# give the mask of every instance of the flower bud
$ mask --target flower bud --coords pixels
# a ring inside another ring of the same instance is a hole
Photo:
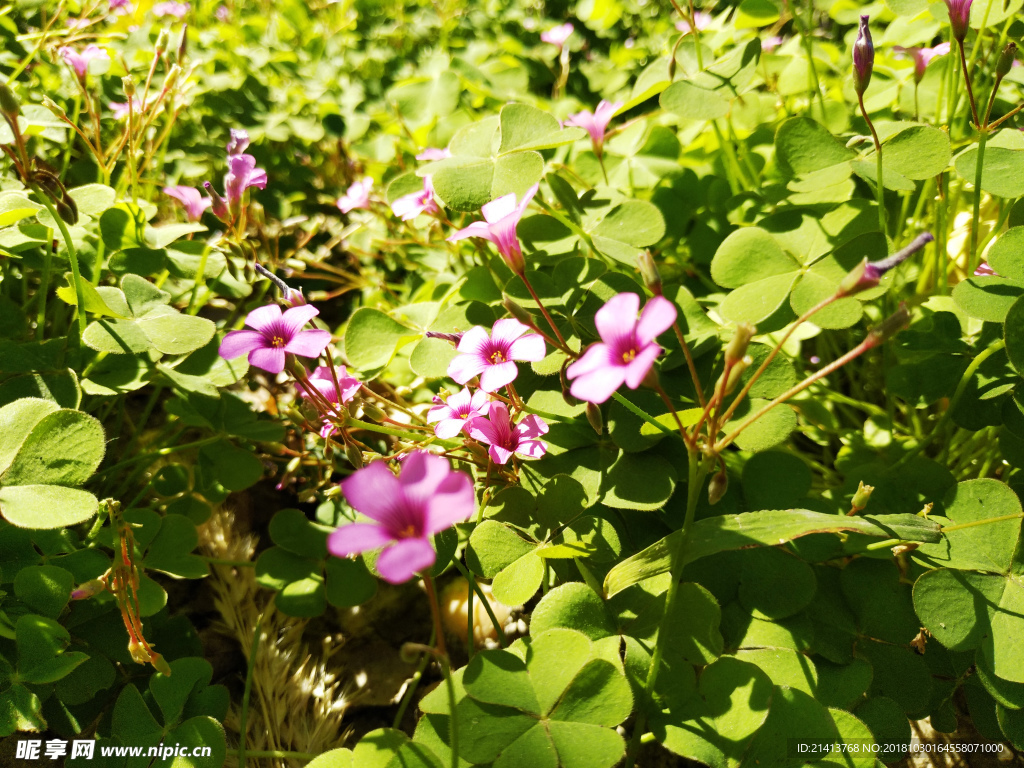
[[[874,60],[874,49],[869,27],[869,16],[861,14],[860,25],[857,38],[853,48],[853,74],[854,86],[857,94],[862,95],[866,91],[872,75]]]
[[[165,91],[169,91],[173,89],[182,72],[180,65],[174,64],[168,73],[164,82],[163,89]]]
[[[867,141],[870,137],[863,135],[853,135],[847,142],[845,146],[848,148],[853,148]]]
[[[891,256],[874,262],[868,262],[866,258],[842,280],[836,294],[837,298],[851,296],[877,286],[885,273],[897,266],[935,239],[927,232],[919,235],[907,246]]]
[[[82,583],[71,592],[70,599],[75,600],[81,600],[90,598],[107,589],[107,583],[103,578],[98,578]]]
[[[72,198],[65,194],[62,199],[55,200],[55,207],[58,214],[65,223],[71,225],[75,225],[78,220],[78,215],[77,206]]]
[[[122,86],[125,96],[131,99],[136,95],[136,85],[134,77],[127,75],[122,78]]]
[[[162,55],[166,49],[169,38],[169,34],[166,28],[162,28],[158,34],[155,44],[155,52],[158,57]]]
[[[726,365],[734,364],[740,361],[745,357],[750,340],[756,333],[756,327],[749,323],[744,322],[739,324],[736,329],[734,337],[727,346],[724,353]]]
[[[225,223],[230,223],[231,217],[226,200],[220,194],[215,191],[212,184],[208,181],[204,181],[203,185],[212,200],[211,210],[215,216]]]
[[[908,325],[911,317],[910,312],[905,303],[902,301],[897,311],[884,320],[877,326],[869,331],[867,341],[869,347],[873,347],[886,341]]]
[[[448,333],[428,331],[425,334],[426,338],[434,338],[447,341],[457,346],[461,340],[464,332]]]
[[[177,58],[179,63],[184,62],[187,51],[187,42],[188,25],[184,23],[182,30],[181,37],[177,53]]]
[[[152,665],[157,671],[165,676],[170,676],[172,671],[168,663],[161,654],[152,651],[152,655],[149,660]]]
[[[640,273],[646,286],[655,296],[662,296],[662,280],[658,269],[650,251],[645,249],[638,254],[637,260]]]
[[[865,485],[861,480],[851,502],[851,509],[847,514],[851,516],[863,510],[867,505],[874,488],[873,486]]]
[[[600,407],[597,404],[588,402],[586,406],[586,416],[588,421],[598,435],[602,435],[604,427],[603,422],[603,418]]]
[[[11,120],[15,120],[20,113],[20,105],[14,93],[8,85],[5,83],[0,85],[0,113]]]
[[[728,370],[728,380],[725,382],[724,395],[732,394],[739,383],[743,374],[748,367],[753,363],[753,359],[749,354],[734,362]],[[716,383],[715,391],[718,391],[722,386],[723,377],[725,373],[724,371]]]
[[[348,460],[357,470],[364,466],[362,453],[358,447],[351,443],[346,443],[345,448],[345,453]]]
[[[365,417],[374,421],[382,421],[386,418],[386,414],[382,409],[377,406],[367,402],[363,404],[362,410]]]
[[[713,476],[709,482],[708,493],[708,500],[710,505],[714,506],[720,501],[727,491],[728,487],[728,476],[724,466],[720,471]]]
[[[997,83],[1002,80],[1011,69],[1014,63],[1017,47],[1016,43],[1010,42],[1004,48],[999,57],[995,71]]]
[[[948,12],[951,29],[953,36],[959,43],[963,43],[969,30],[969,26],[971,7],[973,0],[945,0]]]
[[[517,303],[508,295],[504,295],[503,305],[510,314],[518,321],[530,327],[534,327],[535,323],[532,317],[528,311]]]

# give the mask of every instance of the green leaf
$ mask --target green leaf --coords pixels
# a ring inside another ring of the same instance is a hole
[[[727,320],[734,323],[747,322],[755,324],[760,323],[773,315],[788,299],[800,272],[794,272],[777,275],[746,284],[731,292],[719,306],[720,313]]]
[[[1003,323],[1011,307],[1024,293],[1024,287],[1015,280],[997,276],[972,276],[958,283],[953,291],[953,298],[957,306],[970,316],[990,322]]]
[[[857,153],[847,148],[823,126],[810,118],[796,117],[785,121],[779,128],[775,136],[776,158],[781,170],[791,176],[795,176],[821,170],[855,158]]]
[[[83,522],[94,516],[98,510],[98,501],[93,494],[82,490],[53,485],[23,485],[0,488],[0,513],[9,522],[22,528],[49,529],[68,527]]]
[[[56,484],[76,487],[87,481],[102,461],[105,451],[105,436],[99,421],[90,415],[74,410],[62,409],[42,417],[22,442],[14,459],[0,477],[0,483],[7,486],[32,484],[37,485]]]
[[[167,742],[206,746],[210,747],[210,754],[205,756],[176,756],[170,764],[170,768],[219,768],[224,765],[227,751],[226,739],[223,727],[216,719],[206,716],[192,717],[176,728],[169,731],[165,737]]]
[[[38,211],[42,210],[43,206],[31,200],[23,192],[9,191],[0,195],[0,228],[10,226],[33,215]]]
[[[345,350],[348,361],[358,370],[367,371],[378,370],[389,363],[402,338],[416,333],[379,310],[368,307],[361,307],[351,316],[345,331]]]
[[[213,670],[212,665],[204,659],[192,657],[179,659],[170,662],[171,675],[156,673],[150,677],[149,688],[161,711],[165,727],[174,727],[180,719],[187,701],[194,691],[208,686],[212,678]]]
[[[363,736],[352,752],[352,768],[445,768],[431,750],[423,744],[410,741],[408,736],[397,730],[387,728],[374,730]]]
[[[674,493],[677,477],[676,470],[668,460],[656,453],[631,454],[622,452],[607,471],[602,487],[602,503],[609,507],[620,509],[649,510],[660,509]]]
[[[660,210],[650,202],[639,200],[627,200],[611,209],[590,233],[594,236],[638,247],[648,246],[657,243],[665,235],[665,224]]]
[[[936,176],[947,168],[951,157],[950,140],[946,132],[929,125],[913,125],[883,143],[882,155],[883,167],[883,174],[891,170],[911,180],[923,180]],[[868,156],[868,162],[874,162],[873,156]]]
[[[135,321],[155,349],[166,354],[176,355],[190,353],[204,346],[212,339],[216,329],[215,324],[208,319],[182,314],[169,307],[156,307]]]
[[[112,253],[126,248],[147,246],[140,235],[146,221],[146,217],[138,207],[128,203],[120,203],[104,212],[100,217],[99,221],[101,237],[108,251]]]
[[[494,520],[485,520],[475,527],[470,537],[466,555],[468,568],[486,578],[492,579],[500,572],[525,555],[534,551],[536,544],[526,540],[509,526]]]
[[[24,443],[36,426],[45,416],[59,410],[59,406],[51,401],[40,398],[25,398],[0,408],[0,476],[8,470]]]
[[[790,255],[784,251],[773,236],[759,227],[742,227],[729,234],[717,249],[711,264],[711,277],[719,286],[732,289],[770,277],[791,273],[800,268],[799,263]]]
[[[794,614],[804,609],[814,596],[816,585],[814,573],[809,564],[785,551],[774,547],[759,547],[743,553],[740,561],[742,565],[739,584],[739,598],[742,605],[756,617],[778,620]]]
[[[375,595],[378,587],[378,582],[360,558],[354,560],[328,557],[325,566],[325,597],[330,604],[339,608],[351,607],[365,603]]]
[[[74,583],[73,575],[63,568],[47,565],[24,568],[17,572],[14,579],[14,594],[31,609],[55,620],[67,605]]]
[[[540,705],[524,661],[512,654],[502,650],[480,652],[475,655],[466,668],[462,680],[466,693],[479,701],[507,706],[529,713],[540,715],[546,711]]]
[[[306,765],[306,768],[353,768],[353,754],[351,750],[343,748],[331,750],[320,755]]]
[[[1012,129],[1003,129],[997,133],[988,141],[984,156],[981,185],[982,190],[998,197],[1015,198],[1024,195],[1024,142],[1017,131]],[[978,149],[977,145],[973,145],[955,158],[954,165],[960,176],[970,183],[974,184],[977,166]]]
[[[543,560],[536,552],[532,551],[522,556],[495,575],[492,584],[493,593],[495,598],[504,605],[510,606],[523,605],[539,590],[546,568]]]
[[[685,119],[700,120],[714,120],[728,114],[730,101],[716,91],[702,88],[687,80],[678,80],[661,93],[660,104],[665,110]]]
[[[163,518],[159,531],[147,549],[144,561],[146,568],[161,571],[170,575],[185,578],[200,578],[207,575],[209,570],[205,560],[191,553],[199,543],[195,523],[182,515],[168,515]]]
[[[321,558],[327,557],[327,537],[332,529],[312,523],[299,509],[284,509],[278,511],[270,521],[269,532],[272,540],[278,545],[291,552],[304,557]]]
[[[1024,247],[1024,227],[1016,226],[1009,229],[998,237],[989,249],[986,255],[986,260],[999,275],[1012,280],[1018,284],[1024,284],[1024,262],[1018,257]]]
[[[556,118],[548,113],[526,104],[512,103],[502,107],[499,115],[501,143],[497,154],[502,155],[517,151],[549,149],[576,141],[587,136],[586,131],[580,128],[571,127],[563,129]]]
[[[432,176],[435,191],[448,207],[460,211],[475,211],[491,200],[512,193],[521,198],[532,185],[540,181],[544,170],[544,160],[538,151],[517,151],[500,157],[485,157],[481,158],[457,156],[437,163],[439,167]]]
[[[1006,346],[1006,352],[1009,360],[1018,373],[1024,374],[1024,298],[1015,300],[1007,314],[1004,326],[1004,335]]]
[[[113,206],[116,199],[116,193],[114,189],[102,184],[87,184],[68,190],[68,194],[74,199],[79,212],[95,218],[99,216],[109,208]]]
[[[406,122],[415,126],[427,124],[441,117],[451,114],[457,108],[461,89],[461,82],[457,73],[450,70],[446,70],[434,77],[421,77],[412,82],[401,83],[388,91],[388,98],[395,106]]]

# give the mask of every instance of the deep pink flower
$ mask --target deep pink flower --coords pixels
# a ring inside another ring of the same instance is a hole
[[[369,193],[373,185],[373,179],[368,176],[358,180],[349,186],[345,194],[336,201],[336,205],[342,213],[347,213],[355,209],[361,209],[369,207]]]
[[[245,190],[251,187],[265,189],[267,182],[267,174],[265,170],[255,167],[256,160],[252,155],[244,154],[228,155],[228,172],[225,177],[225,197],[230,211],[236,214],[240,206]]]
[[[431,536],[471,517],[475,511],[476,503],[472,482],[465,473],[452,471],[446,458],[415,450],[401,464],[401,473],[397,478],[383,461],[376,461],[357,471],[341,483],[343,493],[351,507],[376,522],[350,524],[338,528],[328,537],[328,549],[334,556],[345,557],[383,548],[376,562],[376,569],[386,581],[396,584],[404,582],[435,563],[436,554],[431,544]]]
[[[63,47],[59,49],[59,53],[67,64],[72,67],[80,79],[85,79],[90,62],[94,60],[103,60],[110,61],[110,57],[106,50],[96,45],[89,45],[79,53],[68,47]]]
[[[183,206],[190,221],[197,221],[201,218],[204,211],[212,205],[212,200],[207,197],[203,197],[197,189],[187,186],[179,185],[171,187],[164,187],[163,192],[179,201]]]
[[[583,128],[590,134],[594,147],[595,154],[600,155],[602,150],[607,127],[617,110],[622,106],[622,102],[608,102],[603,99],[593,113],[587,110],[571,115],[565,120],[565,125]]]
[[[875,54],[869,27],[869,15],[861,15],[857,38],[853,47],[853,80],[856,93],[861,95],[866,91],[872,75]]]
[[[230,137],[226,147],[226,151],[229,156],[240,155],[245,152],[250,143],[250,138],[246,130],[232,128],[229,132]]]
[[[435,198],[431,175],[423,176],[423,189],[398,198],[392,202],[391,207],[394,214],[404,221],[410,220],[423,213],[432,214],[439,212],[440,208]]]
[[[705,29],[709,26],[713,19],[711,14],[701,11],[694,12],[694,20],[697,31],[701,31]],[[675,28],[680,32],[684,34],[688,34],[694,30],[688,20],[683,20],[675,22]]]
[[[279,305],[271,304],[256,309],[249,313],[245,324],[255,330],[241,330],[229,332],[222,341],[219,350],[220,357],[231,360],[247,353],[249,364],[274,374],[279,373],[284,369],[286,354],[294,354],[302,357],[317,358],[331,340],[331,334],[324,329],[301,330],[304,325],[319,313],[315,307],[308,305],[291,308],[283,313]]]
[[[561,49],[574,31],[574,26],[570,21],[541,33],[540,38],[543,42],[551,44]]]
[[[480,390],[473,392],[467,387],[443,400],[438,396],[434,396],[433,400],[435,404],[429,411],[427,417],[427,424],[437,422],[435,428],[435,436],[444,439],[453,438],[464,430],[469,420],[483,415],[488,401],[487,394]]]
[[[170,0],[165,2],[161,2],[154,4],[152,10],[155,17],[160,18],[167,16],[171,16],[177,19],[183,19],[190,9],[190,4],[186,2],[176,2]]]
[[[360,381],[354,377],[348,375],[346,365],[335,366],[335,374],[341,388],[340,396],[329,367],[321,365],[308,378],[309,382],[328,402],[339,405],[348,404],[358,392],[362,385]],[[297,386],[301,396],[310,400],[312,396],[300,382]]]
[[[427,147],[414,157],[415,159],[421,161],[436,161],[452,157],[452,153],[446,148],[439,148]]]
[[[930,48],[924,48],[896,46],[895,49],[901,53],[911,55],[914,61],[915,75],[915,81],[919,83],[923,78],[927,67],[934,58],[948,54],[950,51],[950,44],[945,42]]]
[[[511,193],[481,206],[485,221],[476,221],[447,238],[450,243],[469,237],[482,237],[494,243],[503,259],[512,271],[521,276],[525,271],[525,262],[517,235],[516,228],[526,209],[538,190],[538,184],[533,184],[517,205],[515,193]]]
[[[974,276],[999,276],[991,266],[986,262],[981,262],[974,272]]]
[[[535,415],[527,415],[517,424],[513,424],[506,405],[499,401],[490,402],[488,418],[480,417],[472,419],[467,426],[467,431],[471,437],[490,446],[488,452],[496,464],[503,465],[507,463],[514,453],[526,458],[540,459],[546,451],[546,444],[537,438],[548,432],[548,425]]]
[[[129,0],[109,0],[109,9],[112,11],[120,9],[129,6]]]
[[[945,0],[949,16],[949,19],[954,38],[959,42],[962,43],[966,37],[969,26],[971,8],[973,0]]]
[[[623,383],[635,390],[644,380],[662,349],[655,341],[657,335],[670,328],[677,316],[675,305],[658,295],[648,300],[638,319],[639,298],[635,293],[623,292],[610,299],[595,315],[595,322],[602,342],[592,344],[581,358],[567,368],[567,374],[573,381],[570,391],[575,398],[595,403],[604,403]]]
[[[459,384],[465,384],[475,376],[480,375],[480,389],[489,393],[494,392],[515,380],[519,372],[514,361],[540,361],[547,355],[544,339],[536,333],[528,333],[529,327],[512,318],[506,318],[495,321],[490,336],[482,326],[475,326],[464,334],[457,347],[459,354],[449,364],[448,375]]]

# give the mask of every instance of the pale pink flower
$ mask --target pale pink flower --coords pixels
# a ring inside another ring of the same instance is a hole
[[[287,353],[309,358],[317,358],[331,340],[331,335],[328,331],[318,329],[302,330],[303,326],[319,313],[315,307],[308,305],[294,307],[282,313],[281,307],[275,303],[252,310],[247,317],[245,324],[255,330],[244,330],[232,331],[226,334],[219,347],[219,356],[230,360],[247,353],[249,364],[275,374],[279,373],[284,369]]]
[[[784,42],[784,38],[777,36],[772,36],[762,40],[761,42],[762,52],[770,53],[773,51]]]
[[[421,161],[436,161],[446,159],[452,157],[452,154],[448,148],[439,148],[427,147],[414,157],[415,159]]]
[[[226,153],[230,156],[243,154],[250,144],[250,138],[247,131],[244,129],[231,128],[229,132],[229,140],[226,146]]]
[[[541,458],[547,450],[545,443],[537,438],[548,432],[548,425],[536,415],[527,415],[517,424],[513,424],[506,405],[498,400],[489,404],[489,414],[487,418],[479,417],[472,419],[469,423],[467,429],[471,437],[489,446],[488,454],[496,464],[505,465],[514,454],[524,458],[535,459]]]
[[[602,342],[592,344],[581,358],[568,367],[567,374],[573,381],[569,391],[575,398],[595,403],[604,403],[623,383],[635,390],[645,379],[662,349],[655,341],[658,335],[671,327],[677,316],[677,310],[673,304],[661,296],[650,298],[638,318],[639,296],[630,292],[623,292],[610,299],[595,315],[595,323]]]
[[[364,209],[369,207],[369,194],[373,184],[373,179],[368,176],[356,181],[349,186],[345,194],[336,200],[336,205],[342,213],[348,213],[353,210],[358,209]]]
[[[255,167],[256,159],[252,155],[244,154],[228,155],[228,172],[225,177],[225,197],[229,207],[233,212],[239,207],[245,190],[252,186],[264,190],[268,180],[266,170]]]
[[[423,176],[423,189],[403,196],[393,201],[391,207],[394,214],[404,221],[408,221],[423,213],[430,214],[438,213],[441,209],[435,198],[431,175]]]
[[[916,82],[920,82],[923,78],[927,67],[934,58],[948,54],[950,51],[950,44],[945,42],[930,48],[924,48],[896,46],[894,49],[903,54],[909,54],[912,58],[914,62],[914,74]]]
[[[602,100],[592,114],[588,109],[572,115],[565,121],[565,125],[583,128],[590,134],[594,147],[595,154],[601,154],[608,125],[616,112],[623,104],[622,102],[610,102]]]
[[[335,557],[346,557],[383,548],[376,561],[376,569],[386,581],[396,584],[407,581],[417,573],[433,565],[437,557],[430,540],[433,535],[470,518],[475,511],[476,501],[472,482],[467,474],[453,471],[445,458],[415,450],[402,461],[400,474],[397,478],[384,461],[376,461],[357,471],[340,484],[348,502],[355,510],[372,519],[374,523],[355,523],[339,527],[328,538],[328,549]]]
[[[494,392],[515,380],[519,372],[514,361],[526,361],[535,362],[544,359],[547,348],[542,337],[535,333],[529,333],[529,327],[510,317],[495,321],[490,336],[482,326],[475,326],[463,335],[457,347],[459,354],[449,364],[448,375],[459,384],[465,384],[475,376],[480,375],[480,389],[489,393]]]
[[[219,5],[215,12],[215,16],[218,20],[222,22],[226,22],[230,17],[230,10],[225,5]]]
[[[706,12],[700,11],[694,12],[694,20],[697,31],[701,31],[707,28],[711,23],[713,19],[712,15]],[[675,22],[675,28],[680,32],[684,34],[688,34],[693,31],[693,28],[688,20],[683,20]]]
[[[574,31],[574,25],[569,22],[554,27],[540,34],[540,38],[543,42],[551,44],[561,49]]]
[[[523,275],[525,271],[525,262],[517,235],[516,228],[530,202],[537,193],[539,185],[534,183],[517,204],[515,194],[511,193],[481,206],[485,221],[476,221],[447,238],[450,243],[469,237],[480,237],[488,240],[495,244],[502,258],[512,271],[519,275]]]
[[[362,385],[358,379],[349,375],[345,365],[335,366],[335,372],[333,376],[329,367],[321,365],[308,378],[309,383],[330,403],[338,405],[348,404],[358,392]],[[301,396],[306,399],[312,399],[312,394],[308,392],[303,384],[299,383],[297,387]],[[334,375],[336,375],[340,388],[340,393],[334,382]]]
[[[130,113],[128,102],[109,102],[109,108],[111,109],[114,119],[119,120],[127,119]]]
[[[981,262],[974,272],[974,276],[993,276],[997,277],[999,276],[991,266],[986,262]]]
[[[116,11],[124,9],[130,10],[131,6],[128,0],[109,0],[109,9],[112,11]]]
[[[487,394],[480,390],[473,392],[467,386],[459,392],[451,395],[444,400],[435,395],[433,399],[434,405],[429,411],[427,417],[428,424],[437,422],[435,429],[435,436],[444,439],[452,438],[464,431],[469,420],[479,416],[483,416],[488,400]]]
[[[89,45],[79,53],[68,47],[63,47],[58,50],[64,60],[75,72],[80,79],[85,79],[90,62],[94,60],[101,60],[110,61],[110,56],[106,50],[96,45]]]
[[[163,192],[179,201],[183,206],[190,221],[197,221],[201,218],[204,211],[212,205],[212,200],[207,197],[203,197],[197,189],[188,186],[178,185],[163,188]]]
[[[167,16],[171,16],[179,20],[185,17],[190,9],[190,4],[186,2],[177,2],[170,0],[170,1],[155,3],[152,9],[154,16],[161,18]]]

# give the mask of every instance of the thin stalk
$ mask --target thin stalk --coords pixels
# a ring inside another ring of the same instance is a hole
[[[66,246],[71,267],[77,303],[76,311],[79,341],[84,334],[86,327],[85,300],[77,253],[67,226],[61,218],[46,193],[34,184],[33,189],[56,223],[60,230]]]
[[[963,77],[965,84],[971,109],[973,121],[975,126],[980,129],[981,125],[979,118],[968,66],[965,55],[964,45],[963,41],[958,41],[958,47]]]
[[[458,745],[458,728],[455,690],[452,678],[450,664],[444,641],[443,627],[441,621],[440,609],[434,579],[428,574],[424,574],[423,578],[429,600],[434,622],[434,630],[436,637],[437,658],[441,666],[447,689],[449,709],[449,740],[451,751],[451,762],[452,768],[459,768]]]
[[[44,252],[44,261],[39,291],[39,303],[37,315],[36,340],[44,339],[46,308],[49,289],[50,274],[53,251],[53,234],[51,229],[46,228],[46,246]]]
[[[393,729],[398,730],[404,717],[406,711],[414,696],[420,682],[423,674],[431,658],[428,654],[424,654],[421,659],[397,711],[392,725]],[[434,645],[435,639],[432,628],[432,633],[430,641],[430,645]]]
[[[497,619],[489,600],[487,600],[480,586],[462,563],[457,558],[452,561],[456,567],[469,584],[481,602],[498,635],[499,642],[502,648],[507,647],[508,643],[507,638],[502,627]]]
[[[612,397],[625,407],[636,415],[662,432],[668,435],[676,435],[677,433],[665,425],[658,421],[651,415],[627,399],[618,392],[613,392]]]
[[[680,344],[684,354],[692,381],[695,387],[700,405],[703,407],[706,405],[706,400],[698,373],[697,372],[691,350],[685,338],[677,320],[673,324],[673,329]]]
[[[560,331],[530,282],[526,277],[524,272],[520,277],[544,316],[564,350],[572,353]]]
[[[979,241],[980,211],[982,192],[981,188],[984,157],[989,132],[985,129],[980,128],[980,133],[974,183],[974,193],[971,232],[971,249],[968,264],[968,274],[973,274],[979,263],[978,245]]]
[[[858,93],[858,100],[862,115],[870,130],[875,148],[876,154],[876,193],[880,231],[884,234],[887,232],[884,196],[882,146],[875,128],[865,107],[862,93]]]
[[[261,613],[255,628],[247,668],[247,672],[239,719],[239,735],[240,741],[238,751],[238,761],[240,766],[244,766],[246,752],[245,748],[247,719],[256,659],[261,641],[263,614]],[[257,753],[250,753],[251,757]]]

